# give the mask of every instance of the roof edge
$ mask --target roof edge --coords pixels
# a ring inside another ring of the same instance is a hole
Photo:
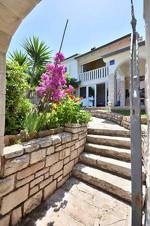
[[[77,59],[86,55],[87,55],[92,52],[95,52],[100,49],[112,44],[121,40],[130,36],[131,36],[131,33],[128,34],[123,36],[108,43],[96,48],[97,49],[91,50],[80,55],[74,58]]]
[[[101,56],[103,58],[109,57],[123,52],[130,50],[130,46],[126,46],[128,47],[125,47],[121,49],[108,53]],[[145,45],[145,41],[141,41],[140,43],[139,41],[139,46],[144,46]]]
[[[77,53],[75,54],[74,54],[64,59],[64,61],[74,57],[75,58],[80,54]]]

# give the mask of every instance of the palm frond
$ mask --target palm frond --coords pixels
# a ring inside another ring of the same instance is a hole
[[[15,61],[18,62],[19,65],[22,66],[26,64],[29,64],[28,57],[27,59],[27,54],[24,53],[20,51],[16,50],[14,52],[9,54],[9,58],[11,61]]]
[[[50,51],[48,46],[42,41],[40,41],[38,37],[34,36],[31,38],[27,38],[23,43],[23,45],[22,45],[26,53],[29,57],[30,62],[31,60],[32,65],[34,68],[44,66],[50,61],[51,57],[51,51]]]

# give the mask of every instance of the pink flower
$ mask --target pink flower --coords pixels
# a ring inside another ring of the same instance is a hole
[[[73,86],[69,85],[69,86],[68,90],[70,94],[73,92]]]
[[[73,92],[73,86],[69,85],[69,86],[65,91],[66,94],[72,94]]]
[[[63,53],[60,52],[56,53],[56,54],[54,58],[54,60],[56,63],[60,63],[63,62],[65,58],[64,57]]]
[[[46,66],[48,72],[49,71],[53,71],[55,67],[55,65],[53,64],[48,63]]]
[[[43,74],[42,74],[40,83],[36,90],[38,95],[42,97],[46,97],[49,101],[59,101],[65,96],[65,92],[66,86],[65,88],[66,83],[65,72],[65,66],[60,64],[64,59],[64,57],[62,53],[57,53],[54,60],[55,62],[54,64],[50,64],[50,63],[46,65],[46,72]],[[71,92],[71,87],[69,89]]]

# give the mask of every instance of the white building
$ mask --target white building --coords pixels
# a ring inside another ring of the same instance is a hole
[[[71,56],[65,59],[66,60],[62,63],[66,66],[67,70],[67,73],[71,75],[73,77],[77,79],[79,78],[78,75],[78,63],[76,59],[76,57],[80,54],[75,54]]]
[[[123,107],[125,106],[129,106],[129,92],[130,64],[130,44],[131,34],[122,37],[104,45],[97,48],[90,49],[90,51],[80,55],[75,55],[65,59],[64,63],[67,67],[70,74],[76,78],[81,81],[80,91],[80,95],[83,99],[83,104],[86,106],[93,106],[97,107],[102,106],[106,106],[109,100],[113,106],[119,106]],[[144,105],[145,97],[145,56],[146,58],[145,41],[139,40],[139,59],[140,85],[141,101],[141,105]]]

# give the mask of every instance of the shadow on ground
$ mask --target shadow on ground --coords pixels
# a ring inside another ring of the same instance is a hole
[[[18,224],[15,226],[32,226],[43,225],[38,223],[42,218],[46,217],[47,213],[51,211],[52,212],[58,212],[62,209],[65,209],[68,203],[68,202],[65,195],[67,193],[71,190],[71,188],[79,183],[79,181],[74,179],[75,180],[69,180],[59,189],[49,198],[45,201],[38,207],[29,214]],[[47,223],[47,226],[55,226],[55,222],[53,221],[51,221]],[[45,223],[44,226],[46,225]]]

